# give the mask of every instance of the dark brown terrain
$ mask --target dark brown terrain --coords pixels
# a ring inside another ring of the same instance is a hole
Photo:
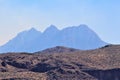
[[[108,45],[99,49],[93,50],[82,51],[75,49],[62,47],[58,47],[52,48],[42,51],[34,53],[10,53],[0,54],[0,79],[3,80],[120,80],[120,46],[118,45]]]

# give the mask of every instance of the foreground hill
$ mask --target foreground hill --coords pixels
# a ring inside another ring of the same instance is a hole
[[[62,29],[63,30],[59,30],[53,25],[52,25],[49,27],[42,33],[33,28],[27,31],[24,31],[20,33],[14,38],[4,45],[0,47],[0,53],[7,52],[34,52],[42,50],[53,47],[58,46],[62,46],[74,48],[83,50],[94,49],[101,47],[107,44],[108,43],[106,43],[99,38],[97,34],[86,25],[75,26]]]
[[[0,54],[0,79],[7,80],[120,80],[120,46],[118,45],[108,45],[99,49],[93,50],[82,51],[70,48],[71,49],[59,46],[54,48],[50,48],[43,51],[37,52],[32,54],[30,53],[12,53]]]

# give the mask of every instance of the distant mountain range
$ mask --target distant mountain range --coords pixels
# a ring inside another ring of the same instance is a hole
[[[90,29],[87,25],[74,26],[65,28],[61,30],[57,29],[58,28],[53,25],[52,25],[46,29],[43,33],[39,31],[35,30],[37,29],[31,28],[30,30],[21,32],[14,38],[6,43],[5,45],[0,46],[0,53],[11,52],[35,52],[49,48],[57,46],[62,46],[69,47],[77,49],[85,50],[94,49],[107,45],[107,43],[101,40],[95,32]]]

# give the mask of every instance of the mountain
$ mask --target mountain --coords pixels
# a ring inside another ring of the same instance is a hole
[[[4,45],[0,47],[0,51],[1,53],[6,52],[35,52],[49,48],[57,46],[62,46],[74,48],[84,50],[95,49],[103,46],[107,44],[108,43],[106,43],[100,39],[96,33],[90,29],[87,25],[83,25],[70,27],[65,28],[61,30],[57,29],[56,26],[52,25],[49,27],[42,33],[41,32],[36,30],[37,29],[31,28],[30,30],[26,31],[24,31],[20,33],[14,38],[8,42]]]
[[[60,31],[60,33],[56,36],[58,40],[57,39],[57,44],[58,42],[60,46],[65,46],[74,48],[84,50],[95,49],[105,45],[107,44],[99,38],[97,34],[93,31],[86,25],[82,25],[78,26],[77,27],[75,26],[66,28]]]
[[[108,45],[98,49],[92,50],[83,51],[74,49],[71,50],[71,48],[63,47],[59,46],[47,49],[40,52],[32,53],[12,53],[0,54],[0,79],[3,80],[120,80],[120,45]],[[45,54],[40,54],[43,53]]]
[[[41,36],[42,33],[41,32],[36,30],[35,28],[31,28],[30,30],[21,32],[14,38],[8,42],[4,45],[0,47],[0,52],[19,52],[24,51],[22,52],[27,51],[27,48],[29,48],[29,44],[31,44],[33,40],[39,38],[37,37]]]

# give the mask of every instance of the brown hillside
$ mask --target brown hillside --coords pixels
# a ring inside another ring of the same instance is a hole
[[[0,79],[7,80],[120,80],[120,46],[118,45],[109,45],[102,48],[94,50],[83,51],[61,47],[57,47],[48,49],[43,51],[44,52],[37,52],[32,54],[28,53],[14,53],[0,54]]]

